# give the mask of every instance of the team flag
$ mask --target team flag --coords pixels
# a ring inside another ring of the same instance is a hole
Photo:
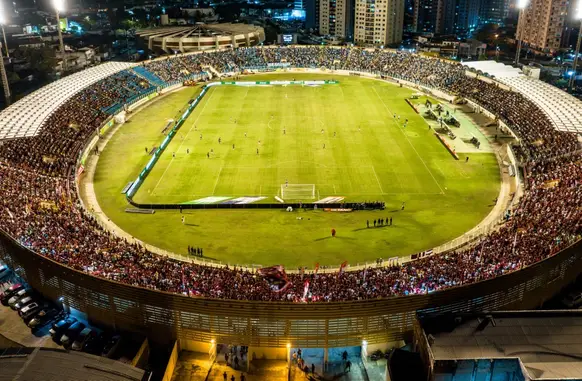
[[[348,262],[347,260],[343,262],[340,266],[338,275],[341,275],[344,271],[347,266]]]
[[[290,287],[292,283],[288,279],[284,267],[280,265],[279,265],[258,269],[257,273],[265,279],[268,283],[270,287],[273,292],[281,292],[285,290]]]

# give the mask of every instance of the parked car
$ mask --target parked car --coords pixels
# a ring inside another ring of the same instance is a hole
[[[57,321],[59,322],[54,323],[49,332],[53,338],[59,338],[61,337],[63,332],[73,324],[77,322],[77,318],[69,317],[64,319]]]
[[[121,341],[121,336],[117,335],[115,335],[111,337],[106,341],[102,351],[102,356],[104,356],[111,359],[119,346]]]
[[[71,345],[77,337],[86,327],[85,323],[79,322],[75,322],[68,328],[60,338],[60,342],[63,346],[67,347]]]
[[[107,338],[106,334],[102,332],[100,334],[89,337],[87,341],[83,345],[82,351],[88,353],[95,355],[101,355],[104,343]]]
[[[570,293],[562,300],[562,302],[566,307],[571,308],[576,308],[582,306],[582,292],[578,291],[574,291]]]
[[[30,295],[31,290],[29,289],[23,288],[15,293],[12,297],[8,299],[8,306],[13,307],[19,300],[24,298],[25,297]]]
[[[23,298],[21,298],[18,302],[11,306],[12,309],[15,310],[19,311],[26,306],[36,301],[33,296],[28,295]]]
[[[92,337],[97,335],[95,331],[89,328],[84,328],[79,334],[74,342],[73,341],[72,348],[73,350],[80,351],[82,350],[86,342]]]
[[[29,321],[27,325],[32,329],[37,329],[45,325],[51,321],[58,318],[62,315],[62,311],[55,308],[49,308],[45,308],[40,311],[34,316]]]
[[[8,301],[14,294],[20,290],[25,288],[25,286],[19,283],[13,285],[3,292],[0,296],[0,301],[2,305],[6,306],[8,305]]]
[[[5,265],[0,265],[0,279],[2,279],[8,276],[10,272],[7,266]]]
[[[36,302],[32,302],[34,303],[29,304],[23,308],[18,312],[21,317],[25,323],[26,325],[30,319],[31,319],[38,313],[42,310],[43,307],[44,306]]]

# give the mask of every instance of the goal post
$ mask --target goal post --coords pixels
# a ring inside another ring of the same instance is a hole
[[[315,199],[316,196],[315,191],[315,184],[281,184],[281,195],[282,199],[287,200],[300,200]]]

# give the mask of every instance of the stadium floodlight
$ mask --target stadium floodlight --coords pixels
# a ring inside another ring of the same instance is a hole
[[[60,16],[59,14],[65,10],[65,0],[52,0],[52,3],[55,9],[58,34],[59,38],[60,49],[63,62],[63,72],[65,72],[67,67],[67,63],[66,58],[64,45],[60,23]]]
[[[64,12],[65,8],[65,0],[53,0],[52,3],[53,6],[57,12]]]
[[[7,22],[7,18],[6,11],[4,7],[4,3],[0,0],[0,24],[2,31],[4,46],[6,54],[6,55],[9,59],[9,53],[8,48],[5,31],[4,26]]]
[[[516,5],[519,10],[518,28],[516,32],[517,48],[515,61],[516,65],[519,65],[519,61],[521,49],[522,41],[521,36],[521,30],[525,25],[526,21],[524,18],[524,12],[525,8],[529,5],[529,0],[518,0]]]
[[[568,84],[568,91],[571,91],[575,83],[576,79],[576,75],[578,60],[578,56],[579,56],[582,37],[582,0],[578,0],[576,9],[574,15],[574,19],[581,21],[578,36],[575,53],[572,70],[572,74],[570,76]]]

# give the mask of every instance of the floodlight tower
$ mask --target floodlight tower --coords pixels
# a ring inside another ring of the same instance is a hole
[[[574,15],[574,19],[581,21],[579,29],[578,37],[576,47],[572,70],[572,75],[570,75],[568,86],[568,91],[571,91],[573,87],[575,82],[577,66],[578,62],[578,57],[580,52],[580,48],[582,37],[582,0],[578,0],[578,5]]]
[[[4,64],[4,58],[2,54],[2,49],[0,46],[0,72],[6,103],[7,107],[11,102],[11,97],[8,79],[7,78],[6,70]],[[5,21],[5,12],[4,8],[0,5],[0,23],[3,25]],[[5,44],[6,50],[7,48]]]
[[[519,65],[519,61],[520,57],[522,41],[521,36],[519,24],[519,20],[520,21],[524,24],[525,24],[524,13],[525,8],[529,5],[529,0],[518,0],[517,3],[517,7],[519,10],[519,16],[518,27],[516,33],[517,45],[517,49],[515,61],[516,65]]]
[[[60,49],[62,57],[63,63],[63,72],[65,72],[67,68],[67,64],[65,55],[65,51],[62,33],[60,26],[60,13],[65,11],[65,0],[52,0],[53,5],[55,9],[56,15],[57,26],[59,39]]]

